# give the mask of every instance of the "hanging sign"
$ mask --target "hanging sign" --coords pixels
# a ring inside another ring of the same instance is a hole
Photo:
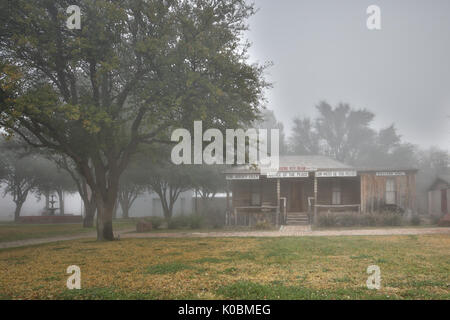
[[[355,177],[357,176],[357,172],[355,171],[319,171],[317,172],[316,173],[316,177],[320,178],[329,177]]]
[[[377,171],[376,176],[404,176],[407,174],[404,172],[378,172]]]
[[[259,180],[259,174],[229,174],[227,175],[226,176],[226,180]]]
[[[307,178],[309,177],[309,173],[307,172],[270,172],[272,173],[267,173],[267,178]]]
[[[317,168],[308,167],[300,166],[283,166],[285,167],[280,167],[279,170],[281,172],[302,172],[306,171],[308,172],[317,171]]]

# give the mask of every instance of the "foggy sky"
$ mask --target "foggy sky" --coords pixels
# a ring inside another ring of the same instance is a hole
[[[435,145],[450,151],[450,0],[370,0],[254,0],[260,10],[250,21],[250,29],[246,37],[253,43],[250,53],[251,60],[260,62],[273,61],[275,65],[268,70],[268,80],[274,83],[274,88],[267,91],[268,108],[274,110],[278,120],[282,121],[289,135],[293,116],[316,116],[315,105],[323,99],[333,105],[344,101],[356,108],[366,108],[376,114],[373,127],[380,129],[394,123],[405,141],[427,147]],[[367,7],[374,4],[381,8],[382,31],[371,31],[366,28]]]

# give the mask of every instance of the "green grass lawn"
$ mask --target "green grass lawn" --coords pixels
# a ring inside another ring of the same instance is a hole
[[[91,228],[83,228],[81,224],[27,224],[5,223],[0,223],[0,242],[12,241],[29,239],[62,236],[68,236],[96,231],[95,227]],[[118,220],[114,222],[114,230],[121,230],[135,227],[135,223],[131,220]]]
[[[382,236],[277,238],[129,239],[101,244],[93,239],[60,242],[30,247],[0,250],[0,297],[6,299],[450,299],[450,235],[425,235],[421,236]],[[381,268],[381,289],[377,291],[366,289],[367,267],[375,264]],[[82,290],[68,290],[66,268],[71,265],[77,265],[81,268]]]

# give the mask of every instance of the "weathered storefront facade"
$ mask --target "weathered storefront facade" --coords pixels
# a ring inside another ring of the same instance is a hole
[[[276,225],[285,224],[310,224],[321,211],[342,211],[375,212],[388,209],[415,211],[415,183],[416,169],[410,169],[387,168],[379,169],[367,168],[363,169],[353,168],[337,161],[321,156],[288,156],[280,158],[280,167],[278,172],[269,174],[261,174],[258,169],[239,168],[225,172],[231,194],[232,200],[228,210],[227,220],[228,224],[243,224],[250,225],[263,218]]]

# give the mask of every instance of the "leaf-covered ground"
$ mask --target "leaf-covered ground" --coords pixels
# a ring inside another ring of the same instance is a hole
[[[68,241],[24,248],[0,250],[0,298],[11,299],[433,299],[450,299],[450,235],[424,235],[420,236],[265,238],[149,239],[128,239],[110,243],[99,243],[93,240]],[[375,264],[381,268],[382,290],[376,291],[366,289],[367,267]],[[82,290],[68,290],[66,268],[71,265],[77,265],[81,268]]]

